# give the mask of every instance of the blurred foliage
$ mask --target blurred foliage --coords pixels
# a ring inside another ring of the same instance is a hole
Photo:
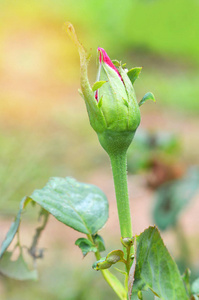
[[[25,299],[36,300],[34,299],[42,300],[47,299],[54,300],[55,298],[59,300],[86,300],[93,299],[100,300],[117,299],[113,292],[108,285],[104,281],[100,273],[88,268],[88,266],[81,267],[81,271],[77,266],[67,263],[67,268],[61,264],[58,265],[57,262],[52,262],[50,266],[44,266],[45,271],[40,271],[41,275],[38,282],[21,282],[2,278],[2,282],[4,282],[5,290],[2,296],[1,300],[27,300]],[[144,292],[144,300],[153,300],[154,298],[152,292]]]
[[[81,273],[78,267],[67,262],[67,267],[60,264],[58,266],[57,262],[52,264],[49,266],[45,266],[45,270],[37,283],[25,282],[18,282],[16,285],[16,282],[12,280],[5,280],[5,286],[6,290],[5,295],[6,298],[2,298],[2,300],[22,300],[29,299],[31,300],[36,299],[41,300],[45,299],[72,300],[103,299],[109,299],[114,297],[114,292],[110,289],[108,285],[104,284],[103,279],[100,280],[100,274],[93,271],[94,270],[89,270],[88,266],[84,267],[81,266]],[[88,290],[88,282],[91,288]]]
[[[172,181],[161,186],[156,192],[155,196],[156,200],[154,208],[153,215],[156,224],[161,230],[165,230],[176,225],[178,221],[179,216],[182,210],[186,208],[186,207],[190,202],[196,194],[199,188],[199,168],[191,168],[184,177],[175,181]]]
[[[197,38],[199,34],[199,26],[198,19],[199,9],[198,2],[194,0],[182,0],[180,3],[176,0],[162,0],[164,1],[155,0],[151,1],[143,0],[108,1],[104,0],[96,2],[91,0],[83,1],[79,0],[75,1],[69,0],[53,0],[49,2],[44,0],[38,2],[21,0],[16,3],[13,1],[3,1],[2,6],[4,13],[4,20],[5,22],[11,13],[17,19],[18,14],[30,25],[33,20],[37,20],[37,26],[41,26],[41,22],[51,24],[51,28],[63,20],[70,20],[88,38],[89,44],[96,48],[101,40],[113,53],[124,48],[128,49],[132,47],[141,51],[151,51],[165,55],[180,55],[188,60],[199,63],[199,42]]]
[[[1,193],[0,208],[5,207],[9,200],[14,199],[19,195],[24,196],[27,192],[27,184],[29,185],[30,191],[37,181],[38,177],[40,181],[42,176],[48,176],[48,172],[50,172],[50,165],[46,166],[45,159],[45,154],[44,147],[40,147],[38,143],[35,144],[34,138],[25,140],[26,138],[23,133],[14,135],[2,133],[0,136],[0,141],[1,145],[0,152],[0,179],[2,183],[1,189]],[[33,151],[31,150],[37,146],[37,151]],[[14,210],[14,206],[12,209]],[[18,201],[19,199],[15,200]]]
[[[78,55],[64,32],[64,22],[68,20],[72,22],[86,47],[94,55],[91,64],[91,72],[93,73],[96,57],[96,50],[99,45],[106,49],[111,58],[126,59],[129,67],[142,65],[144,69],[140,82],[136,83],[138,100],[150,89],[154,92],[156,98],[160,105],[167,104],[179,110],[194,112],[199,110],[199,102],[197,101],[199,93],[198,79],[199,57],[199,24],[198,20],[199,10],[198,0],[181,0],[180,5],[178,0],[142,0],[108,1],[104,0],[95,2],[91,0],[83,1],[62,0],[48,2],[44,0],[38,1],[31,1],[20,0],[16,2],[11,1],[1,1],[1,17],[0,38],[1,42],[0,77],[3,87],[0,95],[5,102],[8,98],[43,99],[54,96],[63,91],[65,87],[79,79],[79,60]],[[93,78],[94,82],[96,74]]]
[[[167,132],[163,131],[150,131],[139,129],[135,136],[133,143],[130,147],[128,154],[128,171],[134,173],[150,170],[152,167],[155,161],[167,162],[171,162],[175,161],[179,155],[181,148],[181,144],[178,136],[172,133]]]
[[[36,280],[37,278],[37,271],[35,270],[30,271],[27,264],[25,262],[22,254],[21,253],[17,259],[18,260],[12,260],[12,252],[8,252],[8,250],[4,255],[0,262],[0,270],[1,274],[2,274],[9,277],[10,278],[24,281],[27,280]]]
[[[74,108],[67,103],[55,103],[51,108],[51,105],[44,107],[40,105],[29,103],[25,103],[24,107],[21,102],[16,101],[15,103],[11,103],[5,108],[1,102],[2,117],[0,121],[0,180],[1,184],[0,191],[1,196],[0,201],[0,206],[1,214],[6,213],[15,213],[18,208],[19,199],[32,192],[36,188],[42,187],[48,181],[49,177],[56,176],[63,176],[77,174],[80,178],[84,172],[87,172],[93,164],[96,165],[95,154],[95,146],[92,146],[90,139],[92,139],[92,132],[88,137],[86,123],[80,114],[82,110],[81,104],[74,114]],[[93,148],[93,155],[88,151],[88,147]],[[13,115],[15,111],[19,116]],[[81,160],[84,154],[85,160]],[[81,147],[78,146],[82,143]]]

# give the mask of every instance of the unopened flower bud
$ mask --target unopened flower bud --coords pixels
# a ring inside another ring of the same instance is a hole
[[[96,83],[91,87],[87,75],[88,56],[85,50],[78,40],[73,27],[68,22],[67,27],[68,33],[78,48],[80,56],[81,80],[81,94],[85,101],[91,125],[97,134],[102,147],[106,150],[109,155],[114,155],[122,152],[126,152],[133,138],[140,121],[140,113],[139,106],[136,99],[134,90],[133,83],[140,73],[141,68],[135,68],[130,70],[124,69],[121,64],[117,61],[117,67],[115,66],[103,48],[98,48],[99,56],[99,69]]]
[[[127,74],[127,71],[123,69],[120,63],[118,69],[116,67],[108,56],[104,49],[98,47],[99,55],[99,68],[97,80],[104,83],[95,93],[95,98],[106,122],[106,126],[102,132],[98,132],[98,136],[101,144],[108,153],[121,153],[121,151],[126,151],[130,144],[137,128],[140,122],[140,112],[132,84]]]

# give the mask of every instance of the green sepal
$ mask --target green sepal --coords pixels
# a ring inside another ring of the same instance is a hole
[[[120,60],[120,62],[117,60],[112,60],[112,62],[115,66],[119,68],[120,67],[124,68],[126,65],[126,63],[122,64]]]
[[[135,132],[131,131],[124,131],[120,132],[109,130],[107,130],[102,133],[98,133],[98,138],[101,145],[108,154],[110,156],[112,156],[118,154],[125,153],[130,145],[133,139]]]
[[[77,245],[82,251],[84,257],[90,252],[97,252],[98,249],[97,248],[92,242],[85,238],[80,238],[76,240],[75,245]]]
[[[116,67],[120,67],[121,66],[121,62],[120,62],[117,60],[112,60],[112,62]]]
[[[127,73],[127,74],[132,84],[134,83],[137,78],[138,78],[140,73],[142,69],[142,67],[137,67],[130,69]]]
[[[128,116],[129,114],[128,120],[128,124],[127,128],[131,131],[134,131],[135,134],[135,132],[140,123],[141,116],[140,115],[140,110],[137,102],[135,93],[134,88],[125,70],[121,67],[119,69],[119,73],[120,73],[126,88],[127,97],[128,103]]]
[[[99,252],[101,252],[105,251],[105,246],[104,241],[102,237],[99,235],[97,234],[93,236],[93,240],[98,249]]]
[[[100,109],[102,105],[102,100],[103,96],[99,99],[98,104],[98,108]]]
[[[94,83],[92,87],[93,92],[94,92],[99,89],[102,85],[106,83],[108,81],[98,81]]]
[[[147,92],[139,103],[139,106],[143,105],[146,101],[151,100],[154,102],[156,102],[155,98],[153,94],[154,93],[148,92],[148,94]]]
[[[72,24],[66,21],[65,25],[66,31],[69,36],[77,48],[79,53],[80,59],[80,74],[81,74],[80,78],[82,95],[85,102],[89,118],[90,123],[94,130],[98,132],[102,132],[106,127],[106,123],[103,115],[94,96],[94,94],[89,82],[88,78],[87,69],[90,57],[90,56],[79,41],[75,32],[75,30]]]

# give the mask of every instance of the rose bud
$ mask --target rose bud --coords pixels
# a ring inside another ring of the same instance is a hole
[[[91,89],[87,74],[87,68],[89,57],[81,43],[78,40],[73,27],[69,22],[66,26],[68,34],[77,46],[80,55],[81,83],[81,89],[80,93],[85,101],[91,125],[96,132],[102,146],[110,156],[124,152],[126,152],[131,143],[137,128],[140,122],[140,113],[139,106],[137,102],[133,86],[134,81],[138,76],[142,68],[134,68],[130,70],[124,69],[120,63],[116,61],[117,67],[116,67],[108,56],[104,49],[98,47],[99,57],[99,68],[97,80]],[[141,101],[142,105],[146,100],[150,99],[154,100],[152,93],[147,93]]]
[[[99,67],[98,78],[99,82],[103,82],[102,86],[95,92],[95,97],[99,107],[102,112],[106,122],[106,128],[103,132],[99,132],[98,135],[100,142],[106,151],[126,151],[132,140],[136,130],[140,122],[140,112],[132,84],[127,74],[127,70],[124,70],[118,62],[118,70],[116,67],[108,56],[104,49],[98,47],[99,55]]]

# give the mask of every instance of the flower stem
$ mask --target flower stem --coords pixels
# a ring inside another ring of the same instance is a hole
[[[122,238],[126,238],[127,237],[131,238],[133,234],[132,231],[131,218],[129,200],[128,192],[127,177],[127,155],[126,152],[124,152],[110,156],[111,163],[113,176],[114,180],[115,189],[117,204],[118,213],[120,228]]]

